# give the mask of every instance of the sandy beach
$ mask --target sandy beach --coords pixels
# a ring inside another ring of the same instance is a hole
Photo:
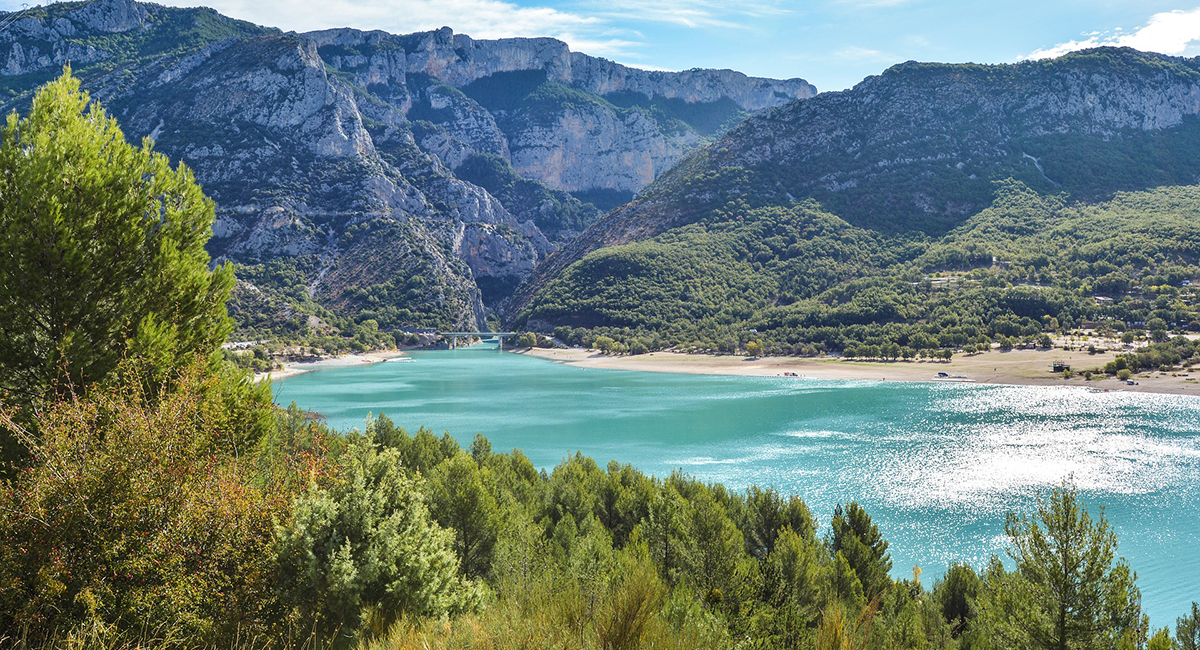
[[[640,355],[615,356],[581,348],[559,349],[534,348],[516,353],[581,367],[654,372],[748,376],[782,376],[786,373],[817,379],[879,381],[940,381],[936,375],[941,372],[980,384],[1088,387],[1096,389],[1200,396],[1200,371],[1154,372],[1135,375],[1136,386],[1111,378],[1085,380],[1081,372],[1102,366],[1117,356],[1115,352],[1089,353],[1085,351],[1010,350],[955,356],[950,362],[926,360],[898,361],[865,361],[830,358],[769,357],[753,358],[731,355],[708,355],[663,351]],[[256,380],[274,381],[314,370],[378,363],[406,354],[402,351],[390,350],[323,358],[311,361],[285,363],[282,370],[256,374]],[[1075,369],[1075,376],[1068,380],[1050,371],[1050,364],[1061,361]]]
[[[365,353],[341,355],[300,362],[285,362],[283,369],[255,374],[255,381],[275,381],[314,370],[355,366],[382,362],[392,358],[405,356],[405,352],[396,350],[388,350]]]
[[[788,371],[803,377],[821,379],[882,381],[934,381],[938,372],[962,376],[981,384],[1090,387],[1095,389],[1190,395],[1200,396],[1200,372],[1144,373],[1134,378],[1138,385],[1130,385],[1112,378],[1085,380],[1081,371],[1102,366],[1117,355],[1113,352],[1090,354],[1086,351],[1030,350],[993,351],[971,355],[957,355],[950,361],[850,361],[833,358],[764,357],[755,359],[730,355],[711,355],[661,352],[632,356],[602,355],[595,350],[573,349],[534,349],[518,353],[582,367],[657,372],[751,376],[781,376]],[[1076,371],[1076,377],[1067,380],[1049,370],[1054,361],[1063,361]]]

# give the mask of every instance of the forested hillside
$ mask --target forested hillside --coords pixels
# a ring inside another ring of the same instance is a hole
[[[578,340],[601,333],[626,341],[733,351],[758,338],[774,353],[850,352],[894,347],[918,352],[989,343],[1003,337],[1028,338],[1101,321],[1113,329],[1180,329],[1197,319],[1192,279],[1197,278],[1196,217],[1200,207],[1200,119],[1187,97],[1200,90],[1197,62],[1119,49],[1099,49],[1044,62],[1002,66],[902,64],[843,93],[832,93],[753,116],[724,138],[680,163],[630,205],[616,210],[541,265],[517,299],[518,322]]]
[[[809,201],[790,207],[715,210],[704,220],[640,242],[601,249],[576,262],[545,288],[527,311],[528,319],[557,324],[563,337],[581,339],[587,331],[651,343],[648,347],[679,346],[734,352],[749,341],[762,339],[773,353],[854,352],[860,348],[890,346],[918,353],[1013,338],[1031,341],[1041,334],[1076,328],[1086,322],[1102,322],[1118,331],[1195,328],[1198,303],[1189,279],[1200,276],[1200,187],[1188,186],[1119,194],[1108,202],[1096,205],[1071,203],[1060,195],[1044,196],[1016,181],[998,182],[994,203],[942,238],[899,238],[852,226]]]

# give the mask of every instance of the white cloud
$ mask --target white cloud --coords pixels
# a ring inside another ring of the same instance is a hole
[[[1182,54],[1190,43],[1200,39],[1200,8],[1189,12],[1179,11],[1166,12],[1152,16],[1148,24],[1132,34],[1119,36],[1120,44],[1146,51],[1152,51],[1167,54]]]
[[[1184,54],[1192,43],[1200,42],[1200,8],[1189,11],[1178,10],[1154,14],[1147,24],[1127,34],[1119,27],[1110,33],[1094,32],[1084,34],[1084,39],[1065,42],[1018,57],[1018,60],[1032,60],[1052,58],[1077,50],[1103,46],[1125,46],[1144,51],[1175,55]]]
[[[567,10],[544,6],[523,6],[507,0],[165,0],[166,5],[193,6],[203,3],[226,15],[288,30],[307,31],[337,27],[383,30],[394,33],[408,33],[450,26],[456,32],[482,39],[549,36],[565,41],[573,50],[611,58],[636,58],[635,52],[642,44],[641,36],[627,28],[616,29],[613,22],[622,21],[672,23],[688,27],[740,27],[746,18],[759,18],[787,13],[776,0],[595,0],[577,5],[577,9]]]
[[[890,61],[894,58],[879,50],[872,49],[855,46],[850,46],[839,49],[833,53],[833,57],[839,59],[857,61]]]
[[[761,18],[791,13],[777,2],[749,0],[745,1],[695,0],[603,0],[588,3],[590,14],[609,18],[666,23],[694,28],[703,27],[742,28],[746,18]]]
[[[673,24],[688,27],[744,28],[750,21],[788,14],[790,10],[783,6],[788,0],[581,0],[549,6],[525,5],[523,0],[151,0],[178,7],[208,6],[225,15],[289,31],[301,32],[342,27],[384,31],[401,34],[451,27],[455,32],[482,39],[521,37],[554,37],[567,43],[572,50],[609,58],[634,67],[660,69],[652,65],[638,62],[647,39],[636,28],[638,23]],[[1,7],[26,0],[0,0]]]
[[[206,5],[226,15],[285,30],[308,31],[338,27],[350,27],[367,30],[377,29],[399,34],[432,30],[445,26],[476,38],[538,37],[549,36],[565,41],[574,50],[607,57],[626,56],[640,43],[621,36],[603,18],[546,7],[525,7],[502,0],[165,0],[165,4],[184,6]]]

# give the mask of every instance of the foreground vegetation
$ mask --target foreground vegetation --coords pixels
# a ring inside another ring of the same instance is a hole
[[[945,577],[926,586],[917,568],[909,579],[893,579],[887,542],[864,510],[852,502],[839,507],[827,524],[819,524],[801,499],[755,488],[739,493],[678,474],[655,479],[614,461],[604,468],[578,454],[541,473],[518,451],[495,454],[482,436],[465,451],[452,438],[421,430],[411,435],[380,415],[359,432],[334,433],[295,408],[278,412],[264,394],[247,400],[236,378],[214,375],[198,364],[175,377],[170,391],[151,397],[136,374],[116,376],[81,399],[63,401],[40,413],[34,430],[5,421],[30,449],[30,458],[1,490],[0,630],[19,647],[360,647],[379,648],[439,647],[984,648],[1195,648],[1196,614],[1180,619],[1174,634],[1148,627],[1133,571],[1116,555],[1116,537],[1104,520],[1090,517],[1068,484],[1051,493],[1032,518],[1010,517],[1008,565],[997,558],[984,568],[953,564]]]
[[[1135,573],[1117,554],[1117,539],[1103,518],[1092,519],[1068,483],[1049,493],[1034,516],[1008,518],[1008,563],[996,557],[985,567],[952,564],[945,577],[926,587],[917,568],[910,578],[894,579],[887,542],[866,511],[853,502],[839,506],[824,526],[798,497],[756,488],[739,493],[680,474],[653,478],[613,461],[604,468],[577,454],[550,471],[538,470],[519,450],[496,454],[481,435],[465,450],[450,436],[406,431],[380,415],[359,431],[335,432],[298,408],[276,408],[268,389],[226,362],[218,349],[231,285],[228,267],[210,268],[197,242],[212,224],[212,205],[197,192],[186,170],[127,143],[99,108],[90,108],[69,74],[42,90],[27,120],[9,119],[0,144],[0,212],[6,232],[58,233],[21,239],[28,255],[0,256],[6,309],[25,314],[66,314],[42,329],[29,325],[0,357],[0,437],[8,451],[0,470],[0,645],[17,648],[831,648],[1034,648],[1195,649],[1200,641],[1200,607],[1168,629],[1152,629],[1141,608]],[[154,293],[82,291],[138,269],[158,270]],[[40,272],[48,286],[12,291]]]

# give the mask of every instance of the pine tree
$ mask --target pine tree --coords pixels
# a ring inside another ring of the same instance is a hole
[[[500,523],[500,510],[488,485],[491,481],[490,469],[480,467],[468,453],[461,452],[437,466],[429,473],[428,498],[431,514],[438,523],[455,532],[454,547],[464,574],[470,577],[481,577],[487,574]]]
[[[1135,585],[1136,576],[1123,559],[1116,560],[1117,538],[1102,515],[1094,520],[1079,501],[1076,488],[1065,482],[1039,506],[1035,517],[1010,516],[1005,529],[1011,540],[1009,554],[1016,566],[1010,574],[995,559],[989,568],[981,608],[994,641],[1000,647],[1064,650],[1081,648],[1141,647],[1145,641],[1147,623],[1141,612],[1140,591]]]
[[[831,523],[830,550],[834,555],[841,553],[859,579],[866,597],[871,599],[880,594],[889,584],[888,573],[893,565],[887,552],[888,544],[866,511],[854,501],[844,507],[839,504],[836,508]]]
[[[1190,615],[1184,616],[1177,619],[1176,632],[1176,643],[1179,650],[1200,650],[1200,604],[1193,602],[1191,605],[1191,610]]]
[[[454,533],[437,525],[430,515],[421,491],[423,480],[401,470],[400,453],[393,448],[377,452],[371,444],[360,443],[349,445],[338,469],[342,481],[326,489],[313,489],[293,503],[293,520],[278,527],[276,548],[280,570],[282,598],[300,612],[302,620],[314,621],[323,634],[337,633],[350,638],[364,623],[364,611],[377,618],[369,622],[382,628],[403,616],[442,616],[476,607],[479,595],[475,584],[459,577],[459,563],[453,552]]]
[[[124,359],[136,359],[161,376],[190,362],[192,356],[212,354],[225,339],[232,327],[224,306],[235,279],[228,263],[211,270],[206,246],[216,212],[184,165],[173,169],[165,156],[153,152],[150,139],[138,147],[129,145],[114,119],[88,97],[68,67],[62,76],[40,88],[26,117],[10,114],[0,132],[0,313],[0,389],[4,400],[28,410],[106,378]]]

